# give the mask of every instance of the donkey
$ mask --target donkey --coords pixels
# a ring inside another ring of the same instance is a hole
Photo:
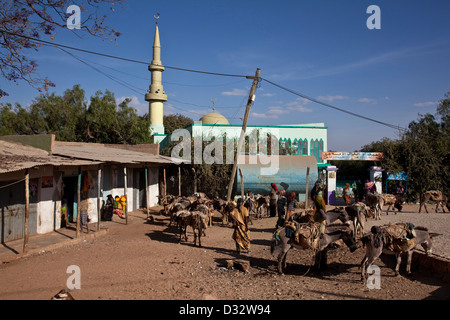
[[[415,237],[414,236],[415,246],[407,251],[402,250],[398,252],[394,252],[386,248],[386,245],[382,238],[377,239],[377,235],[374,231],[374,227],[372,227],[372,231],[360,239],[366,247],[366,253],[361,263],[361,279],[365,282],[368,269],[381,254],[383,250],[388,253],[394,253],[396,256],[395,276],[400,276],[399,271],[402,253],[407,253],[407,260],[406,271],[408,275],[411,275],[411,264],[413,252],[416,246],[420,244],[428,255],[432,255],[432,238],[441,234],[433,233],[429,233],[427,228],[421,227],[414,227]]]
[[[263,215],[263,211],[264,212],[267,217],[269,214],[269,206],[270,208],[269,202],[270,198],[269,196],[257,195],[251,200],[255,203],[256,218],[259,219],[261,219]]]
[[[369,209],[364,203],[360,202],[357,202],[353,204],[345,207],[345,210],[348,214],[353,223],[355,241],[359,233],[362,235],[364,232],[364,225],[366,220],[367,222],[367,214],[369,210]]]
[[[382,195],[381,194],[377,194],[367,193],[366,196],[366,200],[367,204],[375,213],[375,220],[381,220],[382,206],[383,208],[384,203],[384,199]]]
[[[334,208],[336,209],[328,210],[325,215],[326,219],[326,225],[329,225],[338,220],[339,220],[344,224],[345,224],[349,226],[351,224],[350,219],[350,217],[347,212],[343,209],[339,208]],[[307,211],[305,212],[297,212],[292,215],[290,219],[294,221],[296,221],[300,223],[305,223],[314,221],[314,212],[311,212]]]
[[[422,207],[424,207],[426,212],[427,213],[428,213],[427,204],[427,202],[432,201],[436,203],[436,207],[435,211],[437,214],[439,207],[440,206],[441,206],[444,213],[445,213],[445,209],[444,205],[446,206],[448,211],[450,211],[450,200],[441,191],[437,191],[433,190],[434,191],[428,191],[420,195],[419,201],[420,199],[419,213],[421,213]]]
[[[185,241],[189,240],[188,239],[186,231],[188,226],[192,227],[194,235],[194,247],[196,245],[198,237],[199,247],[201,247],[201,237],[204,231],[207,227],[207,222],[208,216],[198,211],[189,211],[186,210],[177,212],[181,221],[179,231],[180,231],[179,236],[179,243],[184,233]]]
[[[324,233],[319,241],[315,261],[315,266],[318,267],[321,259],[318,259],[321,255],[332,242],[342,239],[352,253],[357,249],[357,244],[353,236],[353,231],[348,226],[339,224],[340,225],[330,225],[326,227]],[[273,256],[276,252],[280,251],[277,257],[278,263],[278,271],[281,275],[285,273],[282,271],[286,269],[286,259],[288,251],[292,248],[304,249],[303,247],[297,244],[293,238],[289,237],[286,233],[286,226],[277,231],[272,239],[271,246],[271,253]]]

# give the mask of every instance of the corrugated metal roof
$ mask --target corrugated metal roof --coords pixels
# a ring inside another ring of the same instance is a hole
[[[174,162],[170,158],[153,154],[112,148],[99,144],[82,144],[62,145],[56,144],[52,154],[67,157],[106,162],[112,162],[124,164],[147,163],[162,164],[160,165],[171,164]]]
[[[0,141],[0,173],[4,173],[17,171],[45,165],[62,166],[79,166],[100,164],[102,162],[87,160],[70,159],[57,156],[50,156],[46,151],[28,146],[20,145],[22,144],[8,142],[4,141]]]
[[[0,154],[3,155],[25,156],[42,157],[48,156],[48,152],[44,150],[24,145],[17,143],[9,142],[0,140]]]
[[[125,164],[135,164],[164,165],[173,163],[171,158],[147,153],[124,150],[113,148],[109,148],[103,145],[95,144],[85,144],[55,145],[53,155],[49,155],[47,151],[32,147],[10,142],[0,140],[0,173],[5,173],[12,172],[44,165],[63,166],[77,166],[96,165],[109,162]]]

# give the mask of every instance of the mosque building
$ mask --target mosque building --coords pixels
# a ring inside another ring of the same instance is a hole
[[[275,136],[279,141],[279,150],[283,150],[283,154],[302,156],[314,156],[317,161],[317,165],[318,169],[329,166],[322,159],[322,152],[327,151],[327,128],[324,123],[311,123],[309,124],[275,125],[247,125],[247,129],[246,133],[249,134],[256,131],[260,135],[265,133],[269,133]],[[163,90],[162,73],[165,69],[161,61],[161,49],[158,25],[157,23],[155,32],[153,48],[153,59],[148,68],[151,73],[151,84],[148,92],[145,96],[145,100],[149,102],[150,125],[155,143],[159,143],[162,148],[169,145],[171,138],[164,132],[163,115],[163,103],[167,101],[167,96]],[[226,136],[226,139],[230,139],[239,140],[242,128],[242,124],[232,124],[222,115],[216,112],[212,112],[203,116],[197,121],[185,128],[190,132],[192,138],[197,137],[205,138]]]

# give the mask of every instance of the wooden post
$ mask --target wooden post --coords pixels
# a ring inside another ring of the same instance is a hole
[[[241,196],[243,200],[244,198],[244,186],[243,175],[241,170],[239,167],[239,172],[241,179],[240,183],[241,191]]]
[[[29,232],[28,228],[29,222],[29,171],[27,168],[25,171],[25,213],[24,232],[24,236],[23,253],[27,253],[27,248],[29,237]]]
[[[194,193],[197,193],[197,177],[196,172],[194,168],[192,168],[193,176],[194,189]]]
[[[248,118],[251,106],[254,100],[254,97],[259,79],[260,71],[259,67],[256,72],[254,77],[246,77],[254,80],[250,92],[244,117],[242,129],[235,156],[231,175],[230,180],[228,187],[227,201],[231,201],[231,197],[235,176],[236,176],[239,153],[242,147],[245,135],[245,130],[246,132]]]
[[[76,236],[78,239],[80,231],[80,226],[81,200],[81,181],[82,179],[81,168],[80,166],[78,171],[77,188],[77,211],[76,230]]]
[[[178,166],[178,194],[179,192],[178,196],[181,196],[181,166]]]
[[[125,165],[123,169],[124,171],[124,194],[126,201],[126,205],[124,210],[125,212],[125,216],[126,224],[128,224],[128,211],[129,201],[127,195],[127,187],[128,189],[127,182],[127,168]]]
[[[306,179],[306,183],[305,198],[305,210],[307,210],[309,205],[309,192],[308,188],[309,180],[309,175],[310,169],[311,168],[307,167]]]
[[[167,190],[166,175],[166,169],[164,166],[163,171],[163,179],[164,185],[163,196],[166,196],[167,194]]]
[[[98,196],[97,204],[98,208],[98,216],[97,231],[100,231],[101,214],[102,200],[102,165],[99,165],[98,170],[98,179],[97,183],[98,191],[97,197]]]
[[[148,178],[149,171],[147,165],[145,168],[145,182],[146,202],[147,218],[147,222],[149,218],[149,176]]]

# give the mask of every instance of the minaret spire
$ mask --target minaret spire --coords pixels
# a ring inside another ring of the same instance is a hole
[[[151,73],[151,84],[148,92],[145,96],[145,100],[149,102],[150,123],[150,127],[152,130],[152,134],[164,134],[163,115],[163,102],[167,101],[167,96],[164,92],[162,82],[162,72],[166,69],[162,66],[161,57],[161,49],[158,25],[159,13],[155,16],[156,24],[153,47],[153,59],[148,68]]]

